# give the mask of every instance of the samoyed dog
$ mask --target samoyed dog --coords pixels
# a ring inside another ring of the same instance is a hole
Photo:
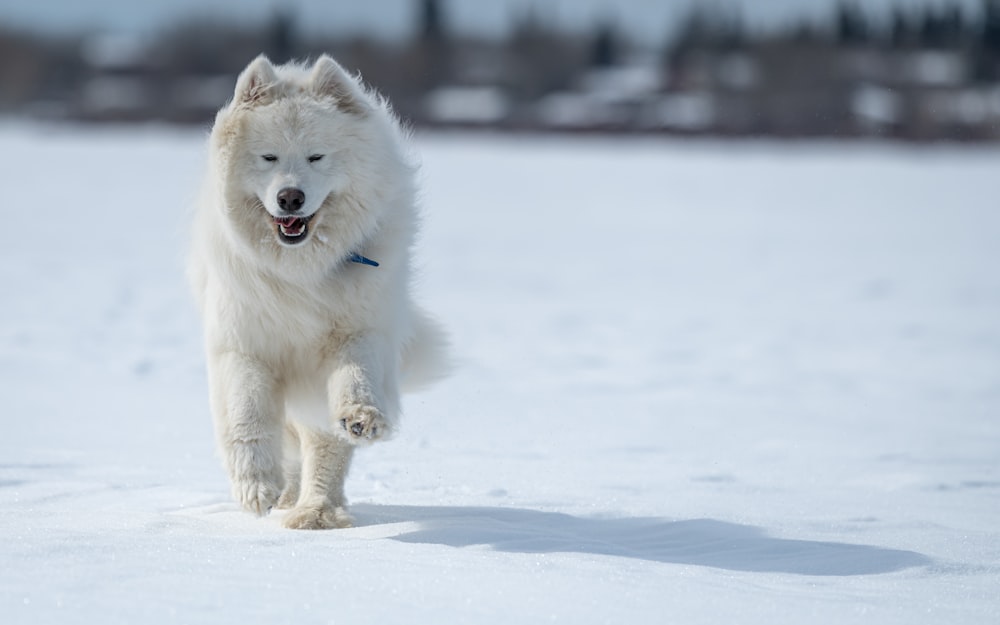
[[[273,508],[288,509],[281,520],[287,528],[318,529],[351,526],[343,488],[354,448],[391,435],[400,414],[400,387],[427,383],[444,373],[443,333],[411,300],[411,251],[418,219],[415,203],[415,171],[406,151],[404,133],[386,103],[325,54],[311,66],[296,64],[277,66],[261,55],[239,75],[232,101],[219,111],[211,132],[207,181],[195,212],[189,273],[204,322],[211,406],[218,443],[238,502],[247,510],[263,516]]]

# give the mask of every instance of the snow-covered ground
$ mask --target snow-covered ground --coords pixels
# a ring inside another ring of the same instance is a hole
[[[342,531],[296,532],[237,511],[213,447],[197,319],[183,279],[185,208],[195,193],[203,158],[202,134],[169,129],[93,130],[0,126],[5,231],[0,249],[0,562],[0,620],[4,623],[811,623],[999,623],[1000,608],[1000,150],[821,144],[786,145],[441,136],[420,137],[427,218],[419,253],[423,268],[419,298],[449,326],[460,365],[453,377],[430,392],[408,397],[400,436],[359,454],[347,486],[359,527]]]

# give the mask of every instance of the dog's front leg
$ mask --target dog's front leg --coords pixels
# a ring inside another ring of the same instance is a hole
[[[343,345],[339,351],[328,386],[330,405],[335,430],[340,436],[353,444],[363,444],[388,436],[391,432],[399,404],[395,361],[386,349],[383,341],[371,335],[363,335],[354,338]]]
[[[233,352],[221,352],[210,358],[209,371],[213,413],[217,437],[230,477],[234,496],[245,509],[260,515],[267,514],[277,501],[282,489],[281,456],[282,434],[282,415],[275,377],[263,364],[244,354]]]

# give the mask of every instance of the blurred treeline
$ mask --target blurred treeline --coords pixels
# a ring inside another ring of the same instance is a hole
[[[911,140],[1000,140],[1000,0],[982,0],[978,11],[965,11],[957,4],[898,7],[888,19],[875,19],[857,3],[842,1],[826,23],[804,22],[767,30],[747,28],[738,11],[700,4],[666,34],[661,46],[639,45],[611,21],[598,23],[587,33],[561,31],[532,12],[521,17],[505,38],[471,37],[450,29],[445,0],[414,0],[419,5],[411,36],[395,41],[363,36],[337,37],[306,34],[292,13],[280,13],[253,27],[194,18],[166,26],[153,38],[85,34],[57,37],[0,27],[0,113],[44,119],[100,121],[158,121],[205,124],[230,95],[237,72],[262,51],[278,62],[330,53],[390,98],[399,114],[413,125],[574,132],[667,133],[695,135],[818,137],[880,136]]]

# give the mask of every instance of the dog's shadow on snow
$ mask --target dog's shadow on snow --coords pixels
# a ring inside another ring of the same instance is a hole
[[[880,574],[931,564],[931,559],[919,553],[865,545],[785,539],[768,536],[761,528],[708,519],[674,520],[655,518],[584,518],[558,513],[498,507],[424,507],[359,504],[352,507],[358,528],[401,523],[405,529],[388,537],[401,542],[444,545],[455,547],[486,545],[500,551],[522,553],[579,553],[626,557],[658,562],[695,565],[738,571],[771,572],[824,576],[845,576]]]

